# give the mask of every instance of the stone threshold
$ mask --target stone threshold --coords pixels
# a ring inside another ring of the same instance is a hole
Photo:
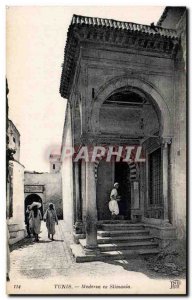
[[[144,255],[155,255],[159,253],[159,249],[150,249],[130,250],[117,250],[113,251],[101,252],[98,254],[92,253],[86,254],[82,246],[79,244],[72,244],[70,247],[71,250],[74,258],[77,263],[89,262],[98,261],[117,260],[122,259],[132,258]]]

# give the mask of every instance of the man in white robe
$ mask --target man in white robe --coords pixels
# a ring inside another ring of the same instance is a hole
[[[110,210],[112,215],[112,219],[113,219],[119,214],[119,210],[118,201],[120,201],[120,196],[118,194],[119,183],[116,182],[114,185],[114,187],[111,192],[110,197],[109,206],[109,210]]]

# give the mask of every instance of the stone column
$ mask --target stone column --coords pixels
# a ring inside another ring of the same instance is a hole
[[[162,158],[163,162],[162,169],[163,191],[163,195],[164,213],[164,221],[165,223],[169,223],[168,214],[168,208],[169,188],[168,184],[169,180],[169,177],[168,154],[169,156],[168,151],[169,151],[168,144],[172,143],[171,142],[171,139],[163,139],[162,148]]]
[[[82,160],[81,165],[81,179],[82,187],[81,185],[82,195],[82,217],[83,225],[85,225],[86,217],[86,164],[84,160]]]
[[[99,253],[98,249],[97,240],[97,216],[96,195],[96,191],[95,170],[95,164],[92,162],[86,162],[86,245],[85,250],[87,253],[91,253],[95,254]]]
[[[74,164],[75,178],[75,208],[76,212],[75,214],[76,218],[75,223],[75,232],[78,234],[82,233],[82,207],[81,203],[80,186],[80,175],[81,175],[79,171],[80,171],[79,167],[79,162],[78,162]]]
[[[134,221],[140,221],[141,217],[140,206],[139,189],[139,181],[137,180],[133,180],[135,181],[131,181],[131,219]]]

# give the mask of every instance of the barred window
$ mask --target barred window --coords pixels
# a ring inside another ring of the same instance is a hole
[[[156,151],[152,152],[149,156],[149,198],[150,204],[161,204],[162,200],[162,185],[161,166],[161,148],[158,148]]]

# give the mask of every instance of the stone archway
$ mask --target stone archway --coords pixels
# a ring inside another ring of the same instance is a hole
[[[93,135],[98,136],[102,134],[102,130],[100,130],[100,114],[103,104],[110,96],[115,94],[117,90],[124,89],[131,90],[139,94],[144,96],[151,104],[156,112],[159,123],[159,130],[155,137],[159,137],[159,144],[162,150],[162,172],[163,176],[162,191],[162,201],[164,208],[164,212],[162,218],[166,224],[168,221],[168,208],[169,188],[169,184],[168,179],[170,176],[170,171],[168,167],[168,159],[170,151],[170,147],[167,147],[173,134],[172,117],[167,103],[161,94],[156,87],[149,82],[145,81],[141,78],[130,76],[131,77],[123,76],[121,77],[116,77],[110,80],[99,89],[92,105],[92,112],[90,120],[91,129],[93,133]],[[133,189],[133,197],[132,201],[134,213],[140,214],[140,179],[138,180],[133,180],[132,191]],[[148,180],[147,176],[143,180],[142,185],[148,186]],[[144,171],[148,173],[148,168]],[[143,199],[144,199],[146,195],[142,195]],[[147,193],[147,197],[149,196]]]
[[[134,164],[136,163],[132,161],[128,161],[127,163],[130,169],[130,176],[131,180],[136,180],[138,176],[138,169],[136,164]],[[97,182],[98,172],[98,168],[99,164],[102,159],[102,157],[98,158],[97,158],[94,163],[95,165],[95,179]]]
[[[26,212],[27,208],[27,206],[32,204],[33,202],[37,202],[41,203],[41,207],[40,210],[43,217],[43,202],[41,197],[37,194],[33,193],[34,194],[31,194],[27,196],[26,195],[24,209],[25,209],[24,213]]]
[[[121,77],[116,77],[110,80],[101,87],[98,92],[95,98],[93,103],[92,108],[91,127],[92,131],[96,134],[100,133],[99,132],[99,115],[101,107],[105,100],[113,93],[118,89],[126,87],[131,89],[135,89],[136,92],[140,93],[144,93],[152,103],[158,112],[159,119],[161,125],[160,132],[160,136],[165,137],[170,137],[173,135],[173,131],[170,111],[166,101],[164,99],[161,94],[156,87],[149,82],[140,78],[131,76],[129,77],[123,76]]]

